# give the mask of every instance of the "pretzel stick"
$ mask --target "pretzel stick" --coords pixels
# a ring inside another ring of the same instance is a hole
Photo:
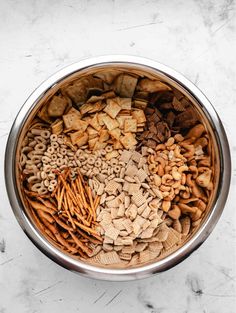
[[[41,210],[45,212],[49,213],[53,215],[56,212],[51,209],[38,202],[33,201],[28,198],[27,199],[27,200],[30,204],[35,210]]]
[[[97,239],[96,235],[97,236],[98,236],[97,232],[93,229],[82,224],[75,220],[74,219],[74,223],[82,229],[89,233],[93,234]]]
[[[94,201],[95,213],[96,211],[96,210],[99,204],[101,196],[96,195],[96,197]]]
[[[81,216],[79,212],[78,213],[76,207],[75,209],[75,214],[83,223],[84,224],[88,226],[90,226],[90,225],[89,221],[85,220],[83,216]]]
[[[91,189],[90,187],[85,188],[87,189],[87,192],[89,199],[92,211],[92,214],[95,221],[96,218],[95,208],[92,196]]]
[[[46,219],[49,223],[53,223],[54,222],[54,218],[49,214],[44,211],[40,210],[37,210],[37,213],[40,218],[42,218]]]
[[[95,244],[101,244],[102,240],[102,238],[98,239],[95,239],[85,233],[81,230],[77,228],[77,229],[76,231],[82,236],[87,239],[91,242]]]
[[[83,251],[87,254],[91,253],[93,251],[90,249],[79,240],[76,235],[75,235],[71,232],[69,231],[70,234],[77,246],[79,246],[81,249]]]
[[[64,223],[63,221],[58,218],[59,217],[54,216],[54,218],[58,225],[59,225],[63,228],[69,231],[73,231],[73,228]]]
[[[49,228],[56,238],[59,243],[60,243],[70,251],[73,252],[77,252],[77,249],[71,246],[61,235],[59,231],[56,226],[53,226],[55,225],[48,223],[45,219],[44,221],[45,227],[46,225],[48,229]]]
[[[77,181],[76,179],[77,189],[78,187],[79,192],[81,195],[82,201],[85,208],[87,208],[87,203],[84,192],[82,185],[80,180]]]
[[[68,208],[67,197],[65,193],[64,196],[64,206],[67,214],[72,225],[73,229],[76,229],[76,227],[74,223]]]

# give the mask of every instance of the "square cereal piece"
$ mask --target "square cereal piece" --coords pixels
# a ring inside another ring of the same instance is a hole
[[[80,112],[80,111],[73,107],[72,107],[65,113],[68,114],[75,114],[79,116],[81,119],[82,116]]]
[[[117,121],[106,114],[107,115],[103,116],[103,121],[108,130],[112,130],[119,127],[119,125]]]
[[[134,119],[126,119],[124,122],[124,132],[128,133],[129,132],[135,132],[133,133],[137,132],[137,121]]]
[[[122,110],[131,110],[131,100],[133,99],[129,98],[119,98],[119,103],[121,107]]]
[[[131,164],[128,164],[127,169],[126,167],[125,175],[131,177],[131,178],[135,176],[137,176],[138,170],[138,169],[135,165]]]
[[[100,263],[106,265],[117,264],[121,262],[121,260],[116,251],[112,251],[110,252],[104,253],[100,255]]]
[[[107,144],[106,142],[100,142],[97,140],[93,148],[94,152],[96,150],[100,150],[105,148]]]
[[[123,224],[125,228],[125,230],[129,233],[127,234],[131,234],[133,230],[132,225],[132,223],[130,219],[125,219],[123,222]]]
[[[118,115],[116,118],[117,121],[119,125],[119,128],[122,129],[124,128],[124,124],[126,119],[132,119],[132,116],[126,116],[128,115],[122,116]]]
[[[116,128],[110,131],[109,132],[109,133],[113,139],[115,139],[119,141],[121,135],[121,131],[120,128]]]
[[[113,148],[117,150],[124,148],[123,147],[121,143],[119,142],[121,141],[115,140],[113,144]]]
[[[97,102],[92,104],[93,107],[92,108],[89,112],[90,114],[93,113],[100,111],[105,107],[105,104],[102,103],[102,101],[97,101]]]
[[[92,139],[98,136],[98,131],[97,131],[93,128],[90,126],[87,128],[87,132],[90,140],[91,139]]]
[[[70,136],[72,144],[75,144],[77,140],[77,139],[81,138],[84,134],[84,132],[82,131],[77,131],[73,133],[70,133]]]
[[[113,225],[114,223],[115,228],[121,231],[121,230],[125,230],[125,228],[123,224],[124,218],[117,218],[113,220]],[[118,213],[117,216],[119,216]]]
[[[106,116],[106,113],[101,113],[101,112],[97,114],[98,122],[100,126],[104,126],[103,117]]]
[[[133,147],[137,144],[137,140],[136,140],[134,135],[131,133],[127,133],[122,137],[121,137],[120,141],[125,148],[128,149],[135,148]]]
[[[117,99],[116,98],[114,99],[107,99],[106,104],[107,102],[107,104],[103,111],[107,113],[110,117],[114,119],[117,116],[121,109],[121,106],[117,103]]]
[[[66,129],[71,129],[78,130],[78,127],[82,125],[80,123],[81,121],[80,115],[78,115],[78,114],[73,112],[62,116]],[[83,122],[88,126],[88,123],[84,121]],[[82,124],[83,126],[83,123]]]
[[[84,103],[79,109],[81,114],[83,115],[87,113],[91,113],[90,112],[93,108],[94,107],[93,104],[89,103]]]
[[[129,183],[129,187],[128,194],[131,195],[135,194],[136,193],[140,190],[140,186],[142,185],[134,183]]]
[[[145,203],[146,202],[146,198],[143,196],[141,191],[138,192],[132,196],[132,202],[138,207]]]
[[[100,131],[101,127],[101,126],[98,121],[97,113],[96,113],[93,118],[89,120],[89,124],[95,129],[98,131]]]
[[[139,152],[135,151],[132,153],[132,160],[137,163],[139,163],[140,159],[142,156]]]
[[[99,141],[102,142],[106,142],[109,138],[109,134],[107,129],[101,129],[99,133]]]
[[[89,140],[88,141],[90,151],[91,149],[92,151],[97,141],[97,138],[94,138]]]
[[[63,121],[61,119],[57,119],[51,126],[52,133],[58,135],[62,133],[63,131]]]
[[[83,146],[83,145],[87,144],[88,140],[88,135],[87,133],[83,133],[83,135],[81,137],[77,138],[75,144],[79,147]]]
[[[106,184],[105,191],[110,195],[116,195],[116,193],[118,189],[120,186],[121,185],[113,180],[110,180],[107,185]]]
[[[120,156],[120,161],[123,162],[128,163],[130,159],[132,156],[132,152],[127,150],[123,150]]]
[[[136,174],[136,175],[141,183],[145,181],[145,180],[148,176],[146,172],[147,171],[144,171],[141,167]]]
[[[105,231],[105,236],[108,237],[113,240],[116,240],[119,234],[119,230],[114,227],[110,224],[109,229],[108,227]]]
[[[136,120],[138,124],[146,122],[146,117],[144,111],[142,110],[137,109],[137,110],[132,111],[132,117]]]
[[[136,100],[135,98],[134,103],[134,107],[140,109],[145,110],[148,104],[148,101],[143,99],[144,100]]]

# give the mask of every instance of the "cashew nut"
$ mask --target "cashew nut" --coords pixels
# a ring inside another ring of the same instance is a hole
[[[195,142],[194,145],[195,147],[200,146],[203,148],[207,146],[208,144],[208,140],[204,137],[200,137],[202,138],[198,138]]]
[[[196,221],[201,217],[202,213],[203,212],[199,209],[197,209],[197,211],[195,213],[191,214],[191,217],[192,221]]]
[[[171,187],[169,186],[161,185],[160,188],[161,191],[165,192],[165,191],[169,192],[171,189]]]
[[[176,140],[172,137],[170,137],[165,144],[166,147],[169,147],[173,145],[175,141]]]
[[[172,186],[172,188],[176,189],[180,187],[181,183],[181,182],[182,181],[178,180],[174,182]],[[172,174],[172,176],[173,176],[173,175]]]
[[[180,209],[182,210],[180,211],[184,214],[189,213],[194,213],[196,212],[198,208],[196,207],[191,207],[183,203],[180,203],[178,204]]]
[[[179,200],[181,203],[187,204],[191,202],[195,202],[199,200],[200,199],[196,198],[193,197],[188,199],[183,199],[183,198]],[[194,206],[198,207],[197,203],[196,205],[195,203]]]
[[[172,185],[173,183],[173,179],[172,175],[168,174],[166,174],[162,176],[162,184],[167,185]]]
[[[183,156],[180,152],[180,147],[178,146],[176,146],[174,150],[174,156],[177,158],[183,159]]]
[[[196,182],[199,186],[204,187],[208,187],[211,181],[211,175],[212,171],[209,169],[206,171],[205,171],[196,178]]]
[[[198,175],[198,168],[195,166],[191,165],[190,167],[189,165],[189,170],[193,175],[192,174],[193,179],[196,179]]]
[[[182,174],[184,171],[188,171],[189,169],[187,165],[182,165],[184,166],[181,166],[178,168],[178,172]]]
[[[173,229],[180,233],[182,233],[182,226],[179,220],[180,219],[175,219],[177,220],[174,220],[172,225]]]
[[[187,215],[186,217],[180,220],[180,221],[182,228],[182,234],[183,236],[187,236],[189,233],[191,225],[191,221],[189,217]]]
[[[207,206],[205,202],[200,199],[197,199],[195,204],[203,213],[205,211]]]
[[[181,180],[182,177],[181,172],[178,171],[177,167],[173,167],[172,170],[172,175],[174,179],[174,180],[178,181]]]
[[[167,165],[164,170],[165,170],[165,174],[169,174],[171,172],[172,168],[170,165]]]
[[[161,182],[162,180],[160,176],[156,174],[153,175],[154,183],[158,188],[161,184]]]
[[[185,145],[184,148],[188,151],[186,152],[182,155],[186,158],[190,158],[194,156],[195,150],[194,146],[192,145]]]
[[[171,206],[171,202],[169,201],[165,201],[165,199],[162,203],[162,209],[164,212],[168,212]]]
[[[162,157],[159,156],[155,158],[155,161],[159,163],[160,163],[163,168],[166,166],[166,160]]]
[[[168,214],[172,219],[177,220],[178,220],[181,214],[181,211],[179,207],[177,206],[179,205],[173,205],[173,209],[170,210],[169,209]]]
[[[210,157],[205,157],[198,162],[198,166],[201,166],[210,167],[211,165]]]
[[[157,151],[161,150],[165,150],[166,146],[165,148],[165,144],[158,144],[155,149]]]
[[[193,185],[192,178],[192,174],[187,174],[186,178],[186,182],[187,186],[192,187]]]
[[[154,173],[158,173],[159,176],[163,176],[165,174],[164,169],[164,168],[160,163],[157,168],[157,171]]]
[[[190,187],[186,187],[186,190],[185,191],[181,191],[180,194],[180,195],[183,199],[187,199],[190,198],[191,194],[189,188]]]
[[[204,192],[200,186],[194,181],[192,181],[192,185],[191,190],[192,188],[192,194],[196,197],[202,199],[205,203],[207,200],[207,198]]]
[[[165,198],[164,196],[164,200],[171,201],[174,199],[176,194],[175,193],[174,187],[173,189],[171,186],[171,189],[169,193]]]
[[[174,139],[178,142],[180,142],[184,140],[184,137],[180,134],[176,134],[174,137]]]

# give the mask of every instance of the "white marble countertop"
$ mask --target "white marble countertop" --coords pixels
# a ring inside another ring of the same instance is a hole
[[[236,108],[235,102],[236,96],[236,2],[232,0],[176,0],[172,1],[124,0],[103,1],[50,0],[35,1],[29,0],[9,0],[0,2],[0,78],[0,147],[1,174],[0,237],[0,312],[4,313],[77,312],[107,312],[198,313],[235,313],[236,295],[236,212],[235,208],[236,194],[236,139],[235,130]],[[31,92],[48,76],[65,66],[82,58],[105,54],[129,54],[148,57],[170,66],[179,71],[192,81],[206,94],[217,110],[224,124],[231,146],[233,166],[231,192],[223,214],[214,231],[203,245],[186,260],[171,270],[146,280],[124,283],[95,281],[78,276],[58,266],[41,253],[28,239],[19,226],[10,208],[5,189],[3,168],[5,144],[12,123],[19,109]]]

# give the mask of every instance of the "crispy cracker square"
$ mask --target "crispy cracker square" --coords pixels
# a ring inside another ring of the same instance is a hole
[[[103,118],[103,121],[105,125],[108,129],[108,130],[112,130],[118,127],[119,127],[119,125],[117,121],[106,114]]]
[[[124,122],[124,132],[128,133],[129,132],[135,132],[133,133],[137,132],[137,121],[134,119],[126,119]]]
[[[107,103],[106,107],[104,108],[104,112],[106,112],[110,117],[114,119],[120,111],[121,109],[121,107],[117,101],[117,99],[115,98],[113,99],[107,99],[106,103]]]
[[[134,147],[137,143],[137,139],[136,141],[135,136],[131,133],[127,133],[122,137],[121,137],[120,141],[122,144],[126,149],[130,149]]]
[[[147,122],[146,121],[146,117],[144,111],[142,110],[136,109],[138,110],[133,110],[132,113],[132,117],[136,120],[138,124],[141,123]]]

